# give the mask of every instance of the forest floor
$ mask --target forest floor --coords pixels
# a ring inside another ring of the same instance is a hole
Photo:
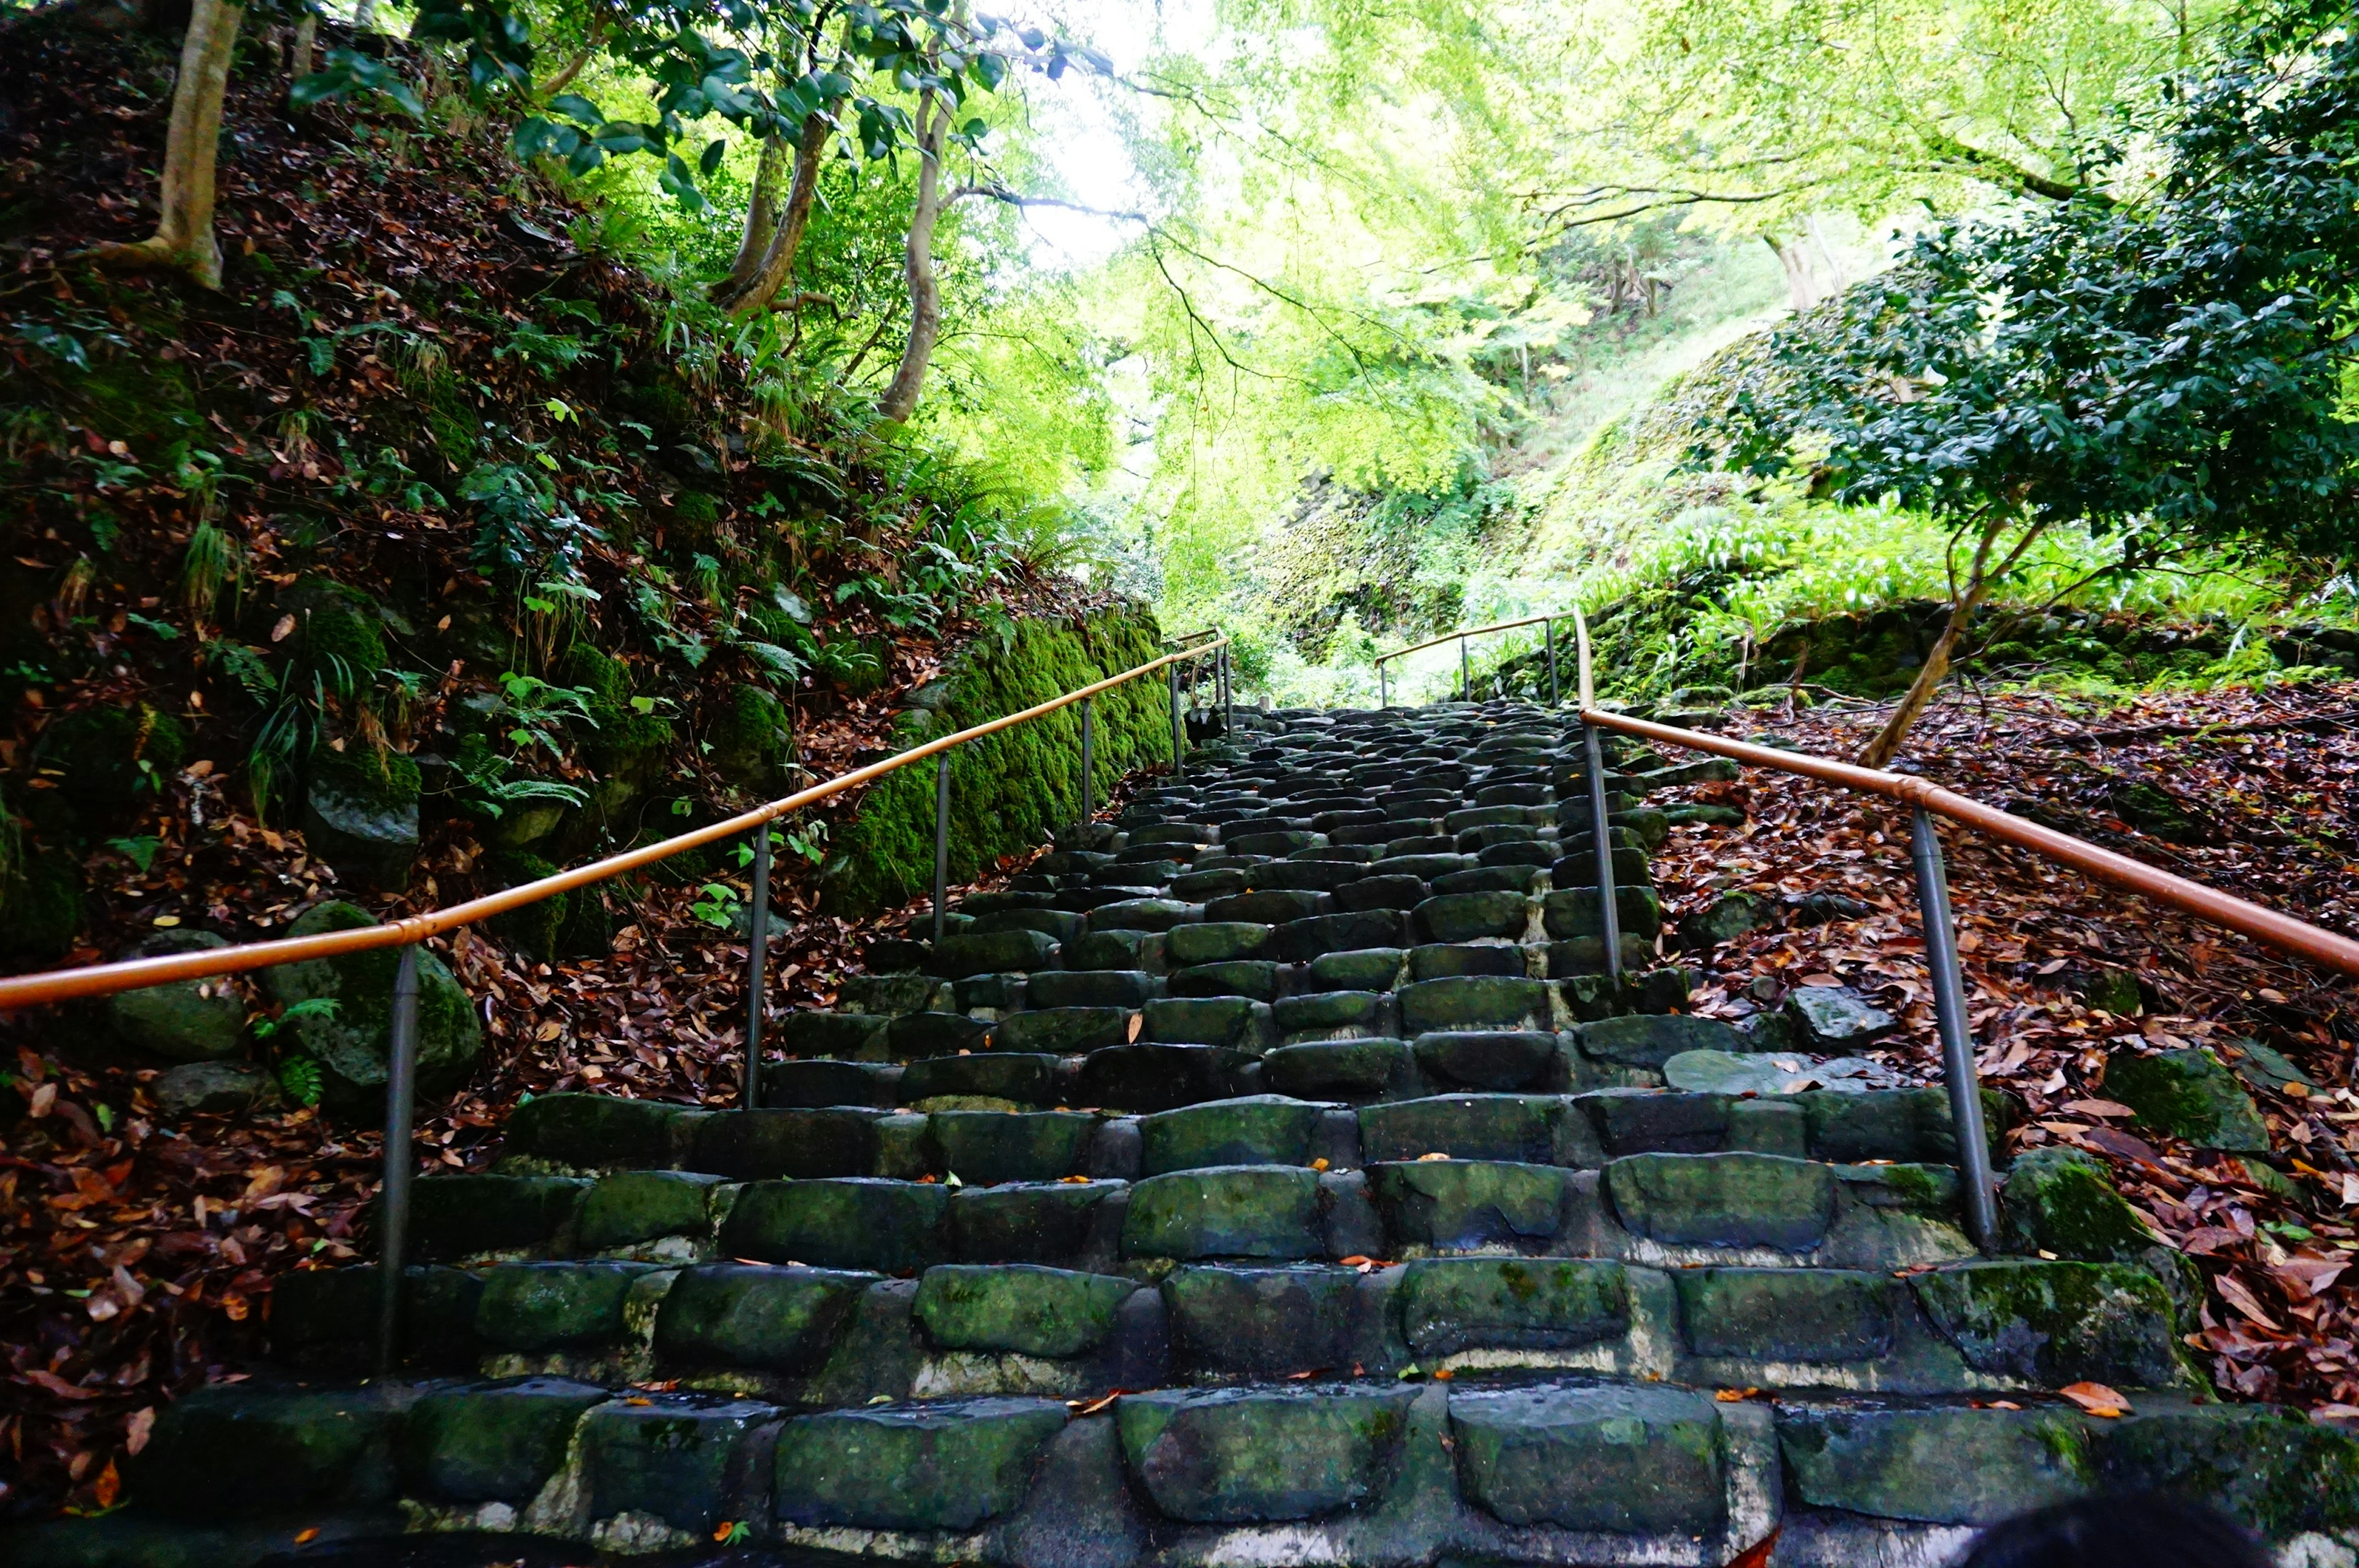
[[[2343,1278],[2359,1251],[2359,1086],[2353,1077],[2359,1011],[2352,982],[2009,847],[1951,827],[1944,835],[1981,1076],[2029,1109],[2008,1151],[2061,1143],[2096,1153],[2158,1233],[2195,1259],[2209,1282],[2205,1309],[2188,1335],[2223,1390],[2359,1420],[2359,1296]],[[1898,765],[1946,786],[2197,881],[2349,935],[2359,928],[2359,683],[2160,694],[2108,704],[2027,696],[1950,700],[1919,722]],[[1746,809],[1741,828],[1679,827],[1655,861],[1669,923],[1742,890],[1782,906],[1777,924],[1686,960],[1703,967],[1697,1011],[1734,1018],[1774,1003],[1797,986],[1844,983],[1901,1019],[1904,1030],[1879,1056],[1919,1081],[1939,1081],[1940,1064],[1913,885],[1908,814],[1793,775],[1748,768],[1742,781],[1669,793]],[[2271,1130],[2271,1155],[2251,1162],[2127,1130],[2128,1109],[2104,1095],[2106,1051],[2137,1037],[2162,1048],[2206,1044],[2246,1078]],[[1769,719],[1766,733],[1813,753],[1848,759],[1883,721],[1884,708],[1854,706]],[[2136,1011],[2106,1012],[2078,993],[2087,975],[2129,970],[2141,994]],[[1855,900],[1857,916],[1812,922],[1801,901],[1813,892]],[[1766,731],[1758,721],[1727,727],[1738,739]]]

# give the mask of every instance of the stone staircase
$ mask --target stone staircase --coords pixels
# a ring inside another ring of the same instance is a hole
[[[1714,774],[1614,743],[1608,784],[1625,978],[1606,979],[1578,732],[1560,712],[1496,704],[1260,717],[1263,731],[1209,747],[1113,822],[1080,827],[1012,884],[877,948],[836,1010],[785,1020],[759,1110],[714,1112],[581,1094],[542,1097],[515,1112],[496,1171],[417,1184],[408,1378],[359,1384],[375,1283],[365,1267],[284,1277],[273,1303],[274,1367],[173,1405],[130,1476],[131,1513],[20,1534],[13,1563],[244,1562],[404,1530],[549,1538],[620,1553],[747,1548],[761,1561],[873,1558],[1043,1568],[1286,1563],[1940,1563],[1982,1523],[2100,1487],[2165,1487],[2211,1498],[2313,1557],[2359,1519],[2359,1444],[2287,1412],[2216,1404],[2181,1346],[2184,1280],[2101,1254],[1979,1257],[1962,1225],[1947,1096],[1937,1087],[1698,1090],[1755,1043],[1723,1022],[1680,1015],[1690,976],[1658,958],[1647,788]],[[2023,1235],[2063,1236],[2059,1216],[2018,1213],[2071,1184],[2009,1181],[2009,1219]],[[2127,1411],[2093,1415],[2053,1391],[2086,1380],[2127,1395]],[[2012,1108],[1986,1096],[1995,1137]]]

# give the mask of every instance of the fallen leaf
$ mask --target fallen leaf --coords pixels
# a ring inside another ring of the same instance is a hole
[[[2067,1111],[2082,1115],[2103,1118],[2128,1117],[2135,1114],[2131,1108],[2119,1102],[2104,1099],[2078,1099],[2066,1102],[2061,1108]]]
[[[2283,1328],[2266,1313],[2245,1285],[2232,1273],[2223,1273],[2214,1279],[2213,1283],[2223,1299],[2246,1318],[2276,1334],[2284,1334]]]
[[[2093,1381],[2082,1381],[2068,1385],[2058,1392],[2090,1414],[2109,1419],[2117,1418],[2132,1409],[2125,1398],[2112,1389]]]
[[[275,643],[282,642],[294,632],[297,622],[294,615],[289,613],[284,615],[275,623],[270,633],[270,641]]]
[[[141,1453],[149,1441],[156,1418],[156,1410],[152,1407],[144,1407],[131,1414],[126,1422],[126,1452],[135,1456]]]
[[[121,1481],[115,1463],[111,1457],[93,1484],[93,1496],[101,1509],[111,1509],[114,1507],[120,1493]]]

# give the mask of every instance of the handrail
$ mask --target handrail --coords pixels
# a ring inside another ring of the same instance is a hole
[[[1461,630],[1376,655],[1373,664],[1378,677],[1380,707],[1389,707],[1389,691],[1385,666],[1388,661],[1453,641],[1460,645],[1462,674],[1462,698],[1472,701],[1473,687],[1467,642],[1471,637],[1536,624],[1543,624],[1549,684],[1549,703],[1553,708],[1560,700],[1553,622],[1563,617],[1561,613],[1548,613]]]
[[[1167,666],[1203,657],[1227,645],[1216,633],[1216,641],[1173,653],[1040,704],[931,741],[785,797],[661,841],[458,904],[392,922],[310,936],[287,938],[0,979],[0,1011],[109,994],[183,980],[244,972],[285,963],[408,946],[748,831],[959,745],[1047,715]]]
[[[1550,622],[1565,617],[1560,613],[1532,616],[1446,633],[1420,643],[1378,654],[1375,662],[1379,665],[1387,661],[1447,643],[1486,633]]]
[[[1581,718],[1583,722],[1668,744],[1720,754],[1750,765],[1789,773],[1856,791],[1874,794],[1932,813],[2284,951],[2354,976],[2359,976],[2359,942],[2158,869],[1908,774],[1892,773],[1813,755],[1770,748],[1614,713],[1593,707],[1587,630],[1576,612],[1581,665]]]

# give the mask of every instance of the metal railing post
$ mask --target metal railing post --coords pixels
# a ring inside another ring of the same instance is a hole
[[[1377,664],[1380,693],[1380,708],[1389,708],[1388,674],[1385,662],[1380,660]]]
[[[771,825],[766,823],[756,829],[753,865],[747,979],[748,1000],[743,1089],[743,1109],[758,1108],[762,1043],[766,1009],[766,968],[771,859]]]
[[[932,938],[939,943],[944,935],[945,909],[949,852],[951,783],[950,773],[951,752],[946,750],[937,756],[935,843],[932,896]]]
[[[1999,1239],[1988,1145],[1943,858],[1938,831],[1930,813],[1919,806],[1912,816],[1912,851],[1925,943],[1969,1227],[1977,1246],[1985,1253],[1995,1252]]]
[[[1081,719],[1080,824],[1085,827],[1094,818],[1093,774],[1093,699],[1085,699],[1080,703]]]
[[[1549,706],[1553,708],[1560,705],[1560,700],[1556,646],[1553,637],[1553,620],[1543,621],[1549,697]]]
[[[1583,740],[1591,809],[1591,824],[1600,903],[1600,915],[1606,973],[1612,987],[1618,994],[1622,978],[1617,897],[1614,874],[1601,741],[1596,726],[1583,721]]]
[[[1173,778],[1176,783],[1184,775],[1184,739],[1179,670],[1177,663],[1169,666],[1169,700],[1171,740],[1173,755]]]
[[[1471,704],[1473,700],[1471,679],[1471,666],[1468,639],[1462,634],[1459,639],[1462,666],[1462,700]]]
[[[1218,676],[1223,710],[1223,739],[1234,739],[1233,667],[1228,645],[1223,643],[1218,653]]]
[[[418,946],[402,946],[395,973],[390,1022],[383,1176],[376,1216],[379,1285],[375,1364],[379,1376],[392,1375],[399,1362],[402,1330],[402,1302],[414,1162],[411,1147],[415,1103],[418,1005]]]

